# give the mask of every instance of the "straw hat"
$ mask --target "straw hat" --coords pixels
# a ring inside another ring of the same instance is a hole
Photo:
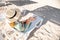
[[[21,15],[21,11],[17,8],[9,8],[8,10],[7,8],[6,15],[6,16],[9,21],[9,22],[13,22],[17,21],[20,17]]]

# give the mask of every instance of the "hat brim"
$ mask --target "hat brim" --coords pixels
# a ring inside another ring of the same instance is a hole
[[[12,19],[10,19],[7,17],[10,22],[14,22],[18,20],[19,19],[21,15],[21,11],[19,9],[15,8],[14,10],[18,12],[17,13]]]

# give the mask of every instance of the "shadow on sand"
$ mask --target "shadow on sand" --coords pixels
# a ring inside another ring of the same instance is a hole
[[[59,9],[46,5],[46,6],[38,8],[31,12],[42,17],[44,20],[42,25],[46,24],[47,20],[48,21],[52,22],[60,26],[60,9]],[[34,29],[31,33],[27,40],[33,36],[34,36],[34,31],[35,33],[37,29]],[[39,29],[39,28],[38,27],[38,29]]]
[[[38,3],[33,1],[27,0],[29,1],[7,1],[5,2],[9,2],[14,4],[18,6],[20,6],[32,4],[36,3]]]

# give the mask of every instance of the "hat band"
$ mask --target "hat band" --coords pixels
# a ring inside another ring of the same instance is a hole
[[[15,13],[12,17],[8,18],[11,19],[15,17],[17,13],[17,11],[15,11]]]

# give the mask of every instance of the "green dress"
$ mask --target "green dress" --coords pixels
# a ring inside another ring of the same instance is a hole
[[[24,32],[30,27],[31,23],[29,24],[24,24],[26,23],[22,24],[21,22],[17,24],[16,23],[15,29],[17,29],[19,31]],[[23,25],[25,26],[22,26]]]

